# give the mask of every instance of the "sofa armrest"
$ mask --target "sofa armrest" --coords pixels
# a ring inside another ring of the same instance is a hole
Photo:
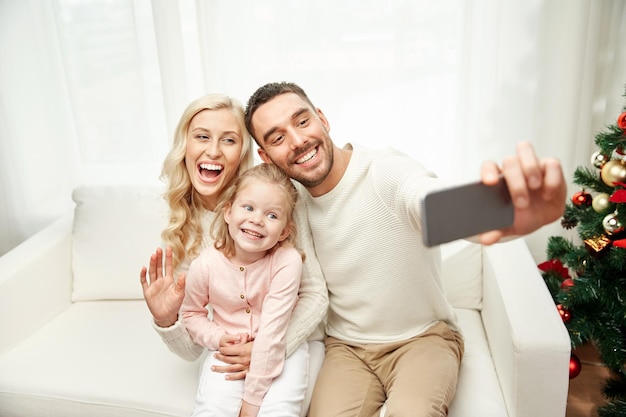
[[[569,379],[570,339],[567,331],[524,240],[520,239],[485,247],[483,254],[483,296],[482,319],[499,380],[510,417],[565,416]]]
[[[71,243],[72,215],[68,214],[34,235],[7,253],[0,257],[0,336],[0,355],[11,349],[64,310],[71,304],[72,275],[71,270]]]

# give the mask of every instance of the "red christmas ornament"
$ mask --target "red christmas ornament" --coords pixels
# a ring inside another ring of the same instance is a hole
[[[574,281],[570,278],[567,278],[563,280],[560,287],[564,290],[568,290],[571,287],[575,285]]]
[[[626,239],[620,239],[612,242],[613,246],[622,248],[626,248]]]
[[[559,313],[564,323],[569,323],[567,322],[571,321],[572,315],[571,317],[571,312],[563,307],[561,304],[558,304],[557,307]]]
[[[588,193],[584,191],[579,191],[574,194],[571,199],[573,205],[579,208],[589,207],[592,203],[592,196]]]
[[[622,112],[619,116],[617,120],[617,124],[620,129],[625,130],[626,130],[626,112]]]
[[[569,369],[569,379],[572,379],[576,377],[580,374],[582,366],[580,359],[573,353],[572,353],[570,358]]]

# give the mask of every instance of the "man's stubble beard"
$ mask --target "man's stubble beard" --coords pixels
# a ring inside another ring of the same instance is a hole
[[[274,164],[280,168],[284,172],[294,180],[298,182],[308,189],[316,187],[325,181],[328,176],[329,175],[334,162],[334,155],[332,145],[328,151],[325,161],[324,170],[320,176],[312,179],[306,176],[297,174],[300,172],[297,168],[297,164],[291,165],[296,167],[294,170],[287,171],[278,164],[272,159],[270,158]],[[318,146],[318,151],[319,153],[320,146]]]

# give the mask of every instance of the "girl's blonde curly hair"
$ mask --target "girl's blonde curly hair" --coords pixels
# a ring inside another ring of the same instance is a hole
[[[172,249],[174,270],[186,257],[195,258],[201,250],[203,234],[209,231],[202,230],[201,215],[204,210],[200,195],[195,190],[191,182],[185,163],[185,157],[189,126],[193,117],[203,110],[218,110],[225,109],[230,111],[236,119],[241,131],[243,142],[237,173],[235,177],[250,168],[254,163],[252,151],[252,138],[245,127],[243,106],[238,100],[221,94],[210,94],[198,98],[190,103],[184,111],[175,130],[173,144],[163,163],[161,178],[166,184],[166,190],[164,197],[169,206],[170,211],[168,226],[163,230],[161,235],[164,243]]]

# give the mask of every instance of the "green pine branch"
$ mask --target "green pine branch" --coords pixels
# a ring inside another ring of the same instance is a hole
[[[591,341],[596,347],[603,365],[611,371],[611,377],[606,380],[602,392],[609,402],[598,409],[598,416],[603,417],[626,416],[626,249],[621,247],[626,241],[626,232],[607,228],[603,222],[608,215],[614,216],[620,224],[626,226],[626,203],[611,202],[604,207],[597,204],[588,205],[584,202],[567,201],[561,224],[566,229],[575,228],[582,243],[577,244],[561,236],[553,236],[548,239],[546,253],[549,260],[558,260],[564,265],[573,281],[573,286],[563,284],[562,270],[550,270],[542,272],[545,283],[556,304],[569,313],[565,323],[573,349]],[[602,158],[592,157],[594,165],[613,159],[623,159],[626,151],[626,133],[616,123],[607,127],[604,131],[595,135],[595,143]],[[612,186],[604,183],[601,176],[601,168],[580,166],[573,172],[573,182],[581,187],[581,191],[589,194],[592,199],[603,192],[610,196],[626,186],[618,184]]]

